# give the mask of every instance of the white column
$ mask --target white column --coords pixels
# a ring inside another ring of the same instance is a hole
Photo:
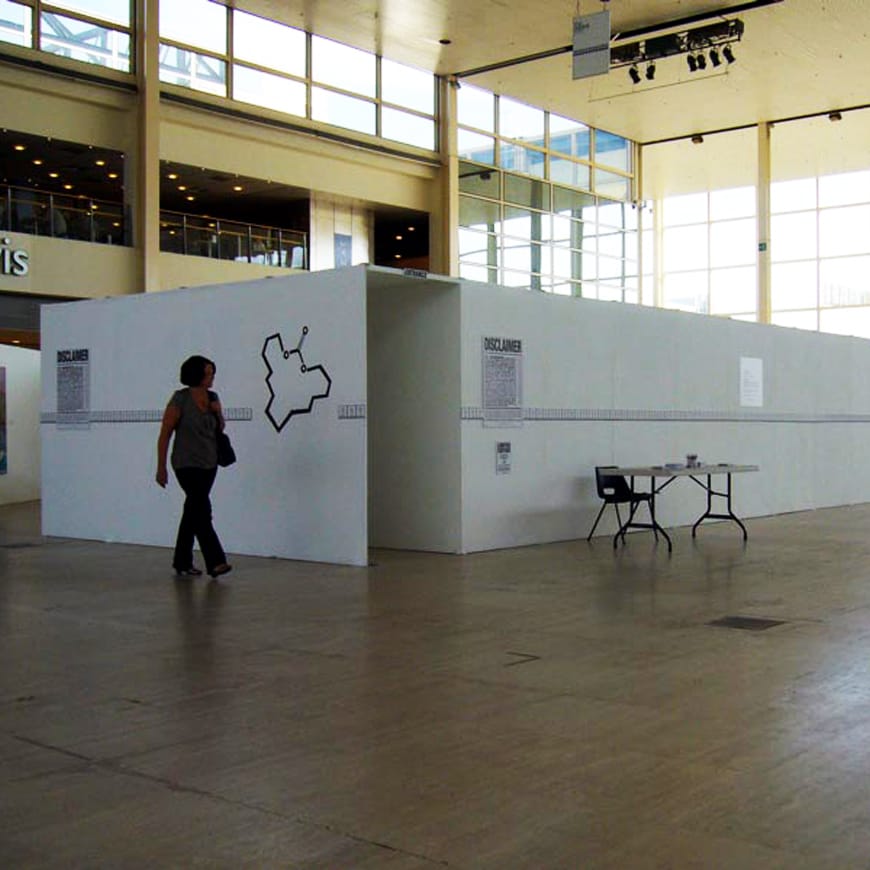
[[[457,94],[460,84],[454,80],[443,78],[440,82],[440,112],[441,194],[440,221],[430,221],[430,271],[455,277],[459,276],[458,228],[459,224],[459,169],[457,123]]]
[[[770,153],[772,124],[763,121],[758,127],[757,207],[757,238],[758,242],[757,259],[757,306],[759,323],[771,323],[771,307],[770,226]]]

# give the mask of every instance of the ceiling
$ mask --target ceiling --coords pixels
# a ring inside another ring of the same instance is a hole
[[[69,198],[82,196],[113,202],[121,202],[125,173],[124,156],[121,152],[39,135],[24,133],[3,128],[0,132],[0,182],[18,187],[38,189]]]
[[[571,81],[571,52],[470,77],[463,81],[534,104],[644,143],[722,129],[827,112],[870,103],[870,88],[866,81],[866,41],[870,32],[870,4],[865,0],[786,0],[735,14],[746,25],[742,41],[734,47],[735,64],[690,74],[683,55],[659,61],[655,80],[632,85],[624,67],[594,78]],[[736,0],[440,0],[218,0],[229,5],[363,48],[397,61],[447,75],[567,46],[572,42],[572,16],[610,9],[612,33],[618,34],[705,13],[714,17],[732,8],[752,5]]]

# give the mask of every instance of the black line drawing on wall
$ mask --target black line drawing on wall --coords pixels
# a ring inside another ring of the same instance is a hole
[[[307,366],[302,355],[302,346],[308,333],[308,326],[303,326],[300,338],[296,348],[289,350],[285,349],[280,332],[267,336],[260,354],[268,371],[265,381],[271,395],[264,412],[278,433],[280,432],[294,415],[311,413],[315,401],[329,396],[332,380],[323,365]]]

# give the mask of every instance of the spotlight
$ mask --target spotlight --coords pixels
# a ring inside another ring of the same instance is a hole
[[[706,58],[703,54],[699,53],[696,58],[696,61],[698,69],[702,70],[706,69]]]
[[[720,66],[721,60],[718,52],[714,47],[709,53],[710,62],[714,68]]]
[[[641,80],[640,74],[636,66],[632,66],[629,71],[630,78],[634,84],[638,84]]]
[[[833,111],[828,115],[829,121],[838,121],[842,120],[842,116],[841,112],[837,111]]]
[[[699,134],[694,134],[691,138],[691,142],[694,144],[699,144],[703,143],[703,136]]]
[[[693,55],[689,54],[686,59],[690,72],[695,72],[697,68],[697,61]]]
[[[735,57],[730,47],[731,46],[726,45],[723,49],[722,53],[726,61],[729,65],[735,62]]]
[[[646,79],[650,81],[654,80],[655,76],[656,68],[654,62],[650,62],[647,67],[645,73]]]

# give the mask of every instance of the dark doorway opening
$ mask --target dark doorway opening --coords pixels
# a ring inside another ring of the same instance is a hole
[[[430,260],[429,253],[429,216],[425,213],[405,211],[376,212],[374,222],[374,265],[407,268],[429,271]]]

